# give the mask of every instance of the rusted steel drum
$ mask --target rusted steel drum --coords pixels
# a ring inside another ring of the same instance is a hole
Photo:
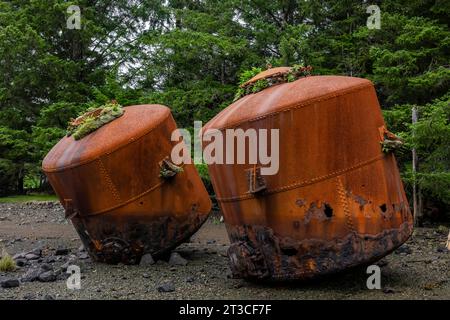
[[[143,253],[150,253],[154,256],[159,256],[188,239],[202,224],[206,219],[211,207],[209,196],[193,164],[183,164],[182,171],[169,178],[160,177],[162,163],[170,156],[172,148],[177,142],[171,142],[171,134],[176,128],[176,124],[168,108],[160,105],[125,106],[123,115],[81,139],[76,141],[72,136],[63,138],[51,150],[43,161],[42,167],[85,246],[94,260],[109,263],[138,263]]]
[[[203,133],[206,137],[209,129],[216,129],[223,132],[227,129],[279,129],[279,170],[277,174],[262,176],[258,171],[262,164],[209,164],[209,171],[217,198],[223,213],[231,244],[228,253],[231,268],[235,277],[276,280],[305,279],[336,272],[354,266],[373,262],[391,252],[408,239],[412,232],[412,217],[402,184],[394,155],[382,151],[381,144],[387,133],[374,87],[370,81],[358,78],[339,76],[310,76],[295,81],[271,86],[257,93],[246,95],[225,109],[203,127]],[[277,68],[266,71],[260,78],[269,77],[274,74],[286,72],[286,68]],[[212,142],[203,142],[204,148]]]

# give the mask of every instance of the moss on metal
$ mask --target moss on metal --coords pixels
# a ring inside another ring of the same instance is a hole
[[[245,84],[241,84],[237,91],[235,96],[234,101],[236,101],[246,95],[259,92],[267,88],[278,84],[292,82],[304,77],[311,75],[312,67],[310,66],[305,66],[302,64],[292,65],[289,72],[282,74],[280,74],[253,82]],[[256,68],[253,70],[257,70]]]
[[[124,111],[122,106],[113,101],[98,108],[90,109],[86,112],[80,116],[75,119],[70,121],[67,130],[67,136],[73,136],[74,140],[79,140],[98,129],[104,125],[123,115]]]

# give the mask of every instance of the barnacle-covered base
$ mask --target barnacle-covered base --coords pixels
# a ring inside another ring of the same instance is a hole
[[[349,234],[343,238],[338,238],[328,241],[321,239],[306,239],[299,241],[291,238],[278,235],[269,227],[244,225],[245,226],[227,226],[232,244],[228,251],[230,266],[234,277],[261,280],[305,280],[341,271],[358,265],[362,265],[377,261],[394,250],[407,240],[411,234],[413,226],[406,222],[398,228],[383,231],[376,235],[360,234]]]
[[[88,219],[83,219],[78,216],[74,217],[72,221],[86,249],[94,261],[112,264],[122,263],[125,264],[138,264],[144,254],[149,253],[156,259],[162,256],[190,238],[201,226],[207,218],[206,215],[193,211],[188,215],[178,219],[172,216],[164,216],[149,219],[128,217],[123,223],[120,217],[112,213],[95,217]]]

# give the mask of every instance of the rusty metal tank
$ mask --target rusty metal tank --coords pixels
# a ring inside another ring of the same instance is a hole
[[[123,115],[79,140],[75,140],[72,136],[66,136],[55,145],[43,160],[42,167],[66,211],[66,217],[70,218],[84,245],[94,260],[109,263],[138,263],[143,254],[150,253],[154,256],[159,256],[172,249],[190,237],[205,221],[211,208],[211,203],[207,192],[193,164],[186,164],[169,176],[161,176],[161,172],[171,166],[168,158],[175,143],[171,141],[171,135],[177,126],[168,108],[160,105],[125,106]]]
[[[412,232],[412,217],[394,156],[391,152],[383,152],[382,145],[389,136],[372,82],[360,78],[340,76],[311,76],[271,86],[257,93],[246,95],[225,109],[202,128],[204,136],[212,128],[223,132],[227,129],[279,129],[279,172],[274,175],[261,175],[262,164],[209,164],[208,168],[214,189],[223,214],[231,244],[228,253],[231,268],[235,277],[277,280],[308,279],[336,272],[358,265],[371,263],[390,253],[408,239]],[[283,76],[290,68],[273,68],[257,76],[249,82]],[[210,144],[204,137],[203,148]]]

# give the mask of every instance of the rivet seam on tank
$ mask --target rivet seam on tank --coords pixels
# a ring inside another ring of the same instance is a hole
[[[344,212],[346,219],[346,224],[348,228],[352,233],[357,234],[357,233],[354,226],[352,215],[349,209],[347,195],[346,197],[346,192],[343,184],[341,176],[337,176],[339,177],[336,177],[336,184],[340,202]]]
[[[109,174],[102,161],[101,158],[98,158],[97,162],[100,172],[102,178],[106,183],[111,193],[115,199],[116,201],[121,202],[121,198],[119,193],[115,185],[111,179]]]
[[[299,103],[288,104],[280,110],[262,115],[254,118],[246,119],[243,121],[240,120],[226,125],[220,128],[213,128],[219,130],[223,130],[235,127],[247,122],[252,122],[275,116],[284,112],[311,106],[318,102],[332,99],[358,91],[368,88],[370,88],[373,86],[369,83],[365,84],[359,85],[353,87],[349,89],[344,89],[316,98],[312,98],[308,100],[303,101]],[[205,132],[202,136],[207,136],[214,133]],[[217,114],[211,121],[212,121],[219,116]],[[238,101],[234,103],[239,103],[240,99]],[[246,96],[245,98],[251,96]]]
[[[161,177],[161,181],[143,192],[135,196],[116,205],[97,211],[85,214],[83,215],[86,216],[91,216],[103,214],[113,210],[115,210],[128,204],[146,195],[162,186],[167,180],[162,178]],[[184,164],[183,164],[179,167],[184,168]]]
[[[305,186],[326,180],[333,178],[337,176],[356,169],[366,166],[382,159],[386,156],[383,153],[373,158],[356,164],[350,167],[335,171],[323,176],[315,177],[311,179],[302,181],[295,182],[291,184],[271,189],[266,189],[264,192],[265,195],[281,192]],[[251,199],[255,197],[253,194],[246,193],[246,194],[230,197],[217,197],[216,199],[221,202],[232,202],[234,201]]]

